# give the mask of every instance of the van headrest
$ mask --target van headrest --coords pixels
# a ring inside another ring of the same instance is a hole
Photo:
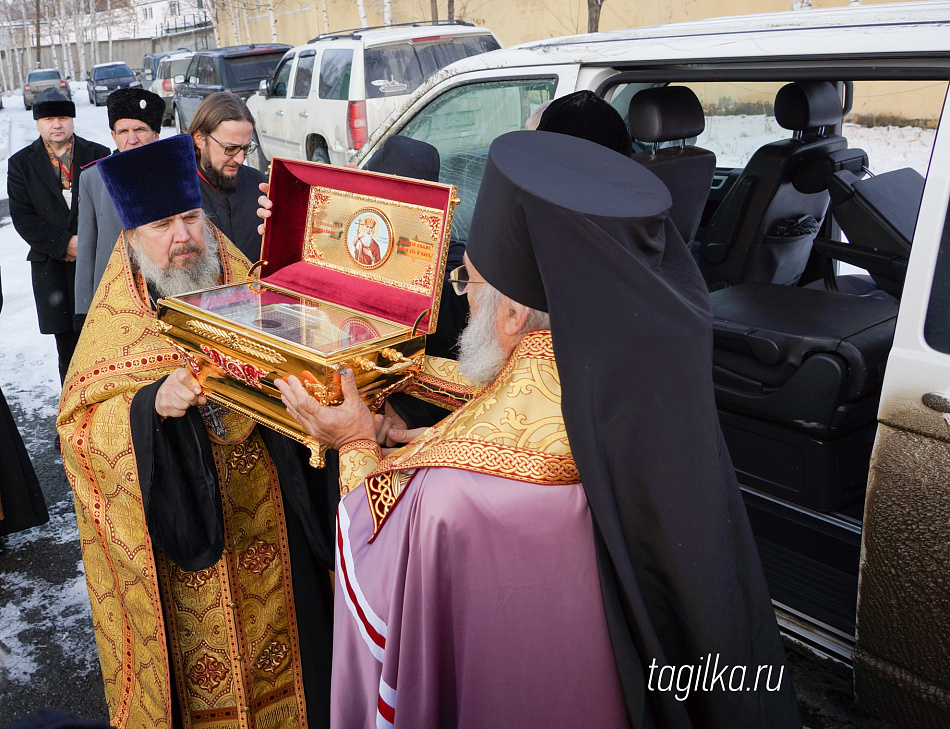
[[[780,89],[775,98],[774,111],[776,120],[781,127],[794,131],[804,131],[821,127],[835,125],[843,119],[843,107],[840,93],[831,82],[823,81],[792,82]]]
[[[640,90],[630,101],[628,117],[631,136],[641,142],[661,142],[691,138],[699,135],[704,131],[705,125],[704,113],[700,101],[691,89],[681,86],[668,86]]]

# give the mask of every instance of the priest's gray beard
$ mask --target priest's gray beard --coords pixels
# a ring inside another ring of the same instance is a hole
[[[478,308],[477,313],[469,316],[468,324],[459,337],[459,370],[468,381],[477,386],[483,386],[491,383],[502,369],[509,358],[510,354],[498,339],[495,327],[499,308],[505,304],[507,298],[496,289],[488,284],[477,285]]]
[[[130,257],[133,263],[147,281],[161,297],[177,296],[189,292],[209,288],[217,285],[220,281],[221,269],[218,243],[210,228],[205,225],[205,248],[204,255],[197,259],[191,268],[178,268],[171,264],[173,257],[189,252],[201,253],[199,248],[192,240],[173,246],[170,250],[167,264],[164,269],[150,259],[141,247],[137,250],[130,248]]]

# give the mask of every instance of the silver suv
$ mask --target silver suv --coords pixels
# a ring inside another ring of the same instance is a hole
[[[255,118],[263,158],[284,157],[338,164],[346,163],[362,146],[370,133],[436,71],[457,60],[500,48],[500,43],[490,30],[457,21],[452,24],[421,23],[346,31],[320,36],[287,52],[270,79],[261,82],[260,92],[247,101]]]

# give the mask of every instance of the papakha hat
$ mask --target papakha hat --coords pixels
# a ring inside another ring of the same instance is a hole
[[[75,104],[56,88],[47,88],[38,95],[34,101],[32,111],[34,120],[51,117],[70,117],[75,118],[76,114],[75,109]]]
[[[103,158],[97,165],[124,228],[129,229],[202,207],[202,202],[193,140],[189,134],[181,134]]]
[[[107,105],[110,129],[114,130],[116,122],[121,119],[133,119],[145,122],[155,133],[160,133],[165,107],[165,99],[150,91],[139,88],[124,88],[115,90],[108,98]]]

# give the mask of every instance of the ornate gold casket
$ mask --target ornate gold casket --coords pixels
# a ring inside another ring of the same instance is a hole
[[[269,197],[274,201],[273,214],[266,224],[261,260],[247,280],[158,301],[159,325],[166,339],[178,349],[205,389],[206,397],[310,446],[313,465],[321,466],[326,446],[311,439],[287,413],[273,381],[296,374],[315,397],[327,405],[341,402],[340,371],[351,367],[363,399],[376,410],[391,391],[422,367],[426,335],[435,331],[456,197],[456,187],[352,169],[281,159],[272,160]]]

